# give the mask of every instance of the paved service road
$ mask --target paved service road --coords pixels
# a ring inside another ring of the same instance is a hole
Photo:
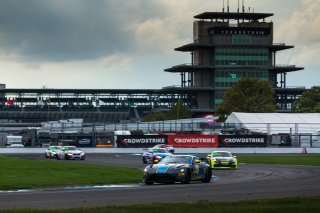
[[[123,205],[147,203],[158,203],[189,202],[202,200],[215,201],[245,200],[249,199],[266,198],[273,198],[293,196],[297,196],[320,195],[320,167],[304,166],[260,165],[240,164],[238,170],[214,170],[211,183],[171,184],[156,184],[148,186],[143,184],[117,186],[117,187],[94,188],[78,189],[47,189],[19,192],[0,192],[0,209],[13,208],[61,208],[93,206],[110,205]],[[93,154],[87,156],[86,163],[101,164],[112,164],[121,166],[125,165],[142,169],[145,165],[142,163],[141,156],[137,156],[125,154]],[[44,157],[41,155],[23,155],[22,157],[39,159]],[[67,161],[71,163],[83,163],[83,161]]]

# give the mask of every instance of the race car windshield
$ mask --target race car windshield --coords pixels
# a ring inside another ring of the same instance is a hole
[[[187,156],[173,156],[171,157],[167,157],[162,159],[161,163],[166,164],[184,164],[188,163],[187,164],[191,162],[191,157]]]
[[[167,153],[169,152],[165,149],[154,149],[153,152],[156,153]]]
[[[75,147],[65,147],[66,150],[77,150],[77,148]]]
[[[215,152],[211,155],[214,157],[231,157],[231,153],[225,152]]]

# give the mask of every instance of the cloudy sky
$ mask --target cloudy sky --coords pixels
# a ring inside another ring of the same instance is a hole
[[[6,84],[6,88],[51,88],[146,89],[159,89],[164,86],[179,85],[180,79],[179,74],[166,73],[162,70],[175,65],[192,62],[189,53],[177,52],[172,49],[192,42],[192,28],[193,16],[203,12],[222,11],[223,0],[49,0],[0,0],[0,83]],[[250,8],[255,12],[265,12],[275,14],[269,20],[274,22],[274,43],[285,43],[296,47],[277,54],[277,64],[290,64],[305,67],[303,71],[288,74],[287,86],[304,86],[308,88],[320,84],[320,0],[244,0],[246,9]],[[236,12],[238,0],[230,0],[230,11]]]

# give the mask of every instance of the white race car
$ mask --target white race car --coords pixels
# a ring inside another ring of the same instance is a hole
[[[84,152],[75,146],[64,146],[62,149],[64,153],[64,159],[66,160],[73,159],[77,159],[84,160],[86,156]]]
[[[63,152],[62,151],[62,147],[60,146],[49,146],[48,149],[45,150],[45,157],[48,158],[58,158],[59,153]]]

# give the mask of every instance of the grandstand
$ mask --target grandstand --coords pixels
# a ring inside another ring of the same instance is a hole
[[[196,105],[192,91],[188,92],[171,89],[160,89],[156,90],[150,89],[137,89],[133,90],[123,89],[53,89],[46,88],[38,89],[7,89],[3,86],[0,90],[0,121],[4,122],[31,123],[77,118],[81,118],[88,123],[117,123],[123,121],[134,120],[138,120],[152,109],[168,110],[178,99],[182,99],[190,109],[195,109]],[[197,113],[202,111],[193,110]]]

